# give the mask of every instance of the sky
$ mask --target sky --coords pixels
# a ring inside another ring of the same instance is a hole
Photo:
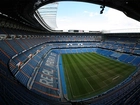
[[[65,1],[67,2],[59,2],[57,12],[56,21],[57,25],[57,29],[55,30],[96,30],[94,31],[101,30],[108,30],[125,29],[135,29],[140,28],[140,22],[137,21],[128,17],[123,13],[117,10],[111,8],[105,7],[103,14],[100,14],[101,9],[99,5],[89,3],[81,2],[71,2]]]

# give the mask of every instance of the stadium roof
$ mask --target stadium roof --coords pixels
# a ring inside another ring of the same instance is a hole
[[[46,5],[41,7],[41,8],[38,9],[38,11],[43,19],[43,21],[44,19],[46,23],[53,29],[57,28],[56,19],[57,11],[58,3],[53,3]]]
[[[46,30],[46,28],[45,28],[39,23],[35,17],[36,10],[42,6],[51,3],[61,1],[69,1],[67,0],[3,0],[0,4],[0,9],[1,15],[3,15],[11,18],[17,21],[27,24],[29,26],[42,30]],[[129,17],[130,17],[138,21],[140,21],[140,14],[139,9],[140,11],[140,5],[139,7],[140,1],[138,0],[69,0],[72,1],[79,1],[92,3],[102,5],[103,7],[106,6],[122,11],[123,13]],[[43,22],[42,24],[44,24]]]

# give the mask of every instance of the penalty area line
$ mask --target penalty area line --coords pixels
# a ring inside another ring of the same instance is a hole
[[[94,93],[95,90],[94,89],[86,78],[85,79],[88,83],[92,89]]]

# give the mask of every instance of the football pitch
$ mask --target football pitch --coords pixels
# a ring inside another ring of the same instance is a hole
[[[81,53],[79,54],[63,54],[62,57],[64,71],[65,75],[67,90],[68,99],[71,100],[75,100],[87,98],[94,96],[106,91],[111,88],[115,86],[121,82],[131,74],[136,68],[137,67],[127,64],[114,60],[111,59],[95,53]]]

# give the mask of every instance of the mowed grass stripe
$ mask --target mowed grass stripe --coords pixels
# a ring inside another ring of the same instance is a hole
[[[86,58],[82,56],[82,53],[79,57],[79,54],[78,54],[71,55],[74,57],[74,61],[79,63],[76,65],[78,66],[84,76],[84,77],[88,77],[92,74],[89,73],[87,73],[89,72],[85,70],[87,69],[85,69],[87,64],[89,63],[86,59]],[[80,59],[80,57],[83,57],[83,59]]]
[[[69,81],[70,85],[71,83],[71,87],[69,87],[73,89],[71,89],[72,93],[72,97],[73,97],[76,95],[74,94],[79,95],[82,93],[80,93],[78,88],[79,86],[79,80],[77,80],[77,77],[79,77],[77,73],[75,73],[75,70],[72,65],[71,66],[67,65],[66,66],[69,77],[73,78],[70,80]],[[68,56],[67,54],[66,57],[69,63],[71,64],[71,61]],[[66,62],[66,61],[65,60],[65,62]],[[76,82],[73,82],[74,81]],[[73,88],[74,87],[76,88]]]
[[[101,60],[102,61],[105,63],[101,63],[99,66],[103,65],[102,66],[101,68],[102,72],[109,72],[107,74],[110,76],[115,76],[117,72],[118,74],[119,72],[120,71],[113,70],[111,69],[115,69],[121,70],[120,72],[121,74],[122,70],[123,67],[127,67],[128,65],[127,66],[119,62],[117,62],[113,60],[112,59],[108,61],[106,59],[108,58],[103,59],[105,58],[101,59],[103,58],[98,59],[100,63]],[[107,67],[108,70],[106,70]],[[96,56],[94,53],[93,54]],[[120,66],[119,68],[117,67]],[[100,54],[99,56],[101,56]],[[91,57],[91,56],[90,55],[90,57]],[[93,55],[93,57],[94,57],[94,56]],[[97,60],[96,61],[97,63]],[[98,65],[97,64],[97,66],[98,66]],[[120,68],[121,68],[122,69],[120,69]],[[125,69],[126,68],[124,68],[124,69]]]
[[[91,86],[92,84],[92,88],[93,86],[95,90],[99,90],[97,89],[101,88],[96,81],[91,79],[92,80],[90,81],[89,79],[88,83],[89,81],[91,84],[92,81],[92,83]],[[85,69],[84,71],[81,72],[85,73]],[[87,85],[83,85],[86,86],[87,88]],[[71,54],[70,54],[71,56],[73,55]],[[80,66],[83,68],[81,65]],[[78,53],[77,55],[79,55]],[[73,58],[73,57],[72,56],[72,58]],[[74,60],[75,62],[75,59]],[[77,60],[77,62],[78,62],[78,61]],[[70,63],[70,65],[71,65],[71,64]]]
[[[105,80],[106,78],[109,78],[111,75],[108,74],[108,75],[104,75],[103,73],[106,72],[107,70],[104,70],[104,67],[103,64],[100,63],[100,61],[104,61],[101,59],[96,58],[96,56],[94,58],[92,58],[93,56],[91,57],[91,56],[89,56],[87,58],[88,60],[89,61],[92,62],[94,60],[93,65],[92,66],[88,66],[89,69],[92,70],[93,74],[94,74],[100,77],[101,80]],[[84,56],[88,54],[84,54]],[[109,79],[108,82],[110,82]],[[98,63],[96,63],[97,61]],[[95,62],[95,64],[94,63]],[[94,66],[95,65],[95,66]],[[101,65],[102,65],[102,66]],[[105,74],[106,74],[106,73]]]
[[[98,90],[99,88],[103,88],[101,87],[107,84],[104,82],[100,83],[102,82],[96,83],[100,80],[101,81],[107,80],[106,79],[111,77],[103,74],[105,73],[102,71],[102,67],[100,63],[98,64],[96,64],[96,66],[91,65],[93,66],[88,66],[89,69],[87,70],[91,70],[92,74],[91,72],[92,75],[92,77],[89,77],[87,78],[91,84],[92,86],[92,88],[93,86],[95,90]],[[88,61],[91,62],[92,62],[93,59],[91,57],[87,57]],[[100,60],[99,59],[95,59],[96,57],[94,58],[94,62],[100,62]],[[84,55],[84,56],[88,53],[82,55]],[[106,81],[111,82],[109,80]],[[83,59],[82,56],[81,59]],[[95,78],[91,78],[93,77],[94,77]]]
[[[73,54],[75,55],[71,54],[71,56],[76,56],[74,57],[78,58],[73,60],[79,63],[78,64],[79,67],[82,67],[80,69],[83,74],[86,74],[85,77],[89,77],[93,76],[93,72],[89,74],[90,73],[85,72],[90,70],[92,71],[95,69],[93,68],[89,68],[93,66],[89,65],[91,66],[87,66],[86,65],[87,63],[87,65],[91,62],[89,61],[93,59],[90,59],[90,57],[85,58],[87,57],[83,57],[86,55],[84,54]],[[99,84],[97,80],[100,79],[101,82],[102,81],[106,79],[107,78],[102,78],[104,79],[98,78],[102,76],[100,75],[98,71],[100,70],[97,70],[96,74],[94,75],[99,79],[95,79],[95,77],[93,78],[86,78],[86,81],[87,79],[89,84],[90,82],[90,86],[95,90],[97,90],[103,87],[104,86],[106,86],[106,83],[102,82],[104,83],[99,82]],[[100,76],[99,77],[97,76],[96,75],[99,74]],[[79,65],[80,62],[82,64]],[[78,59],[79,56],[79,60],[76,59]],[[88,86],[86,85],[85,85],[86,87]],[[85,69],[85,65],[86,67]],[[99,68],[95,68],[97,69]],[[95,61],[96,63],[96,60]]]
[[[69,97],[73,97],[73,92],[75,91],[79,91],[75,88],[74,90],[72,87],[73,86],[75,86],[78,85],[73,82],[70,81],[74,81],[74,77],[72,76],[74,76],[71,70],[69,70],[70,68],[68,64],[66,68],[66,64],[70,61],[68,61],[67,57],[62,57],[63,61],[64,72],[65,72],[66,83],[70,85],[67,85],[67,90],[69,94]]]
[[[65,65],[64,71],[66,67],[69,76],[70,82],[69,84],[67,81],[67,85],[70,84],[72,89],[66,88],[69,90],[68,93],[68,98],[71,99],[80,99],[92,96],[93,95],[95,95],[107,90],[108,89],[114,86],[120,82],[133,72],[135,69],[135,67],[113,60],[107,58],[102,56],[95,53],[84,53],[80,54],[67,54],[63,56],[62,57],[66,58],[63,64]],[[117,80],[113,81],[113,78],[117,77],[115,76],[119,76],[119,78]],[[73,91],[71,93],[71,90],[75,90]],[[68,80],[67,78],[66,76],[66,80]],[[81,86],[78,86],[79,85]],[[95,91],[92,91],[93,90]]]
[[[98,65],[96,65],[97,66],[96,70],[97,69],[97,75],[94,76],[94,79],[95,79],[95,76],[96,76],[96,78],[101,79],[101,80],[105,80],[106,78],[109,78],[112,77],[117,74],[114,73],[113,70],[111,70],[111,73],[113,72],[113,74],[111,74],[108,72],[108,74],[110,74],[108,77],[106,75],[105,76],[103,72],[106,72],[106,70],[104,70],[105,67],[102,66],[104,68],[98,67]],[[104,71],[103,72],[100,72],[100,73],[98,72],[99,71],[98,68],[99,68]],[[105,81],[106,82],[109,83],[110,82],[109,79]],[[103,74],[104,77],[102,77],[102,79],[101,79],[101,73]],[[100,74],[100,76],[98,76],[98,74]],[[95,62],[98,62],[95,60]],[[107,74],[107,73],[105,73],[105,74]],[[83,54],[86,55],[86,54]],[[100,78],[97,77],[100,77]],[[81,55],[80,56],[81,56]],[[90,57],[89,57],[90,58]],[[100,59],[99,60],[100,60]],[[100,66],[100,65],[99,65]],[[92,67],[91,67],[92,68]],[[114,74],[114,75],[113,75]]]
[[[101,66],[99,65],[99,68],[98,65],[96,64],[97,68],[93,67],[93,65],[92,66],[88,66],[89,70],[91,70],[92,72],[95,73],[94,75],[91,76],[95,78],[90,78],[90,77],[86,79],[89,79],[90,82],[92,82],[92,85],[95,88],[95,90],[101,88],[107,84],[105,82],[102,82],[102,83],[100,82],[97,84],[96,81],[100,80],[100,81],[103,81],[106,80],[107,78],[110,78],[110,76],[104,75],[104,72],[101,71],[102,69]],[[92,60],[91,57],[88,57],[88,61]],[[97,59],[96,60],[94,59],[95,62],[97,62]],[[109,79],[107,81],[110,82]],[[86,55],[86,54],[83,54],[83,55]],[[83,57],[80,58],[83,59]],[[92,80],[92,79],[94,79]],[[95,81],[93,82],[93,81]],[[86,63],[86,62],[85,62]],[[96,72],[96,73],[95,73]],[[92,73],[91,73],[92,74]],[[106,73],[105,73],[106,74]],[[91,80],[91,81],[90,80]],[[96,85],[95,84],[96,84]]]
[[[82,61],[84,66],[81,67],[84,68],[82,72],[85,73],[84,71],[88,71],[86,72],[91,73],[87,76],[88,75],[85,76],[88,81],[88,83],[89,81],[91,85],[94,89],[95,90],[101,88],[99,84],[99,82],[98,84],[95,80],[95,77],[96,75],[97,77],[97,79],[102,79],[100,78],[98,78],[97,74],[98,75],[99,74],[101,73],[99,71],[101,70],[93,70],[95,69],[93,66],[94,65],[89,65],[91,66],[87,65],[92,62],[90,62],[92,59],[88,57],[85,57],[85,54],[81,54],[79,55],[78,53],[77,57],[78,55],[80,60],[78,61]],[[94,79],[93,79],[89,77],[93,77],[94,75]],[[95,62],[96,62],[96,61],[95,60]],[[87,67],[84,67],[85,66]],[[96,68],[97,69],[99,68]],[[93,73],[93,71],[94,71],[94,72]],[[105,79],[105,78],[104,77],[104,79]],[[92,83],[91,84],[91,82],[92,82]],[[103,84],[104,84],[104,83],[103,82]]]
[[[76,65],[76,64],[73,60],[73,59],[70,55],[66,55],[70,62],[69,63],[71,64],[70,68],[72,71],[73,76],[74,74],[74,81],[71,82],[75,82],[76,86],[72,86],[74,87],[79,91],[74,91],[73,94],[75,97],[79,95],[87,93],[87,92],[84,86],[84,82],[80,80],[83,79],[79,77],[83,77],[79,69]]]
[[[95,76],[103,72],[99,69],[101,66],[98,68],[98,67],[96,68],[93,67],[93,65],[89,65],[91,63],[93,64],[92,61],[93,59],[91,59],[90,57],[85,57],[85,54],[81,54],[80,55],[78,54],[77,56],[79,56],[80,61],[82,61],[82,64],[83,64],[83,68],[85,68],[85,70],[87,70],[88,71],[88,73],[91,73],[85,77],[93,76],[94,74]],[[93,61],[98,62],[96,60]],[[97,70],[94,70],[94,69],[97,69]],[[96,66],[97,66],[97,63]],[[98,61],[99,62],[99,61]]]
[[[99,68],[102,70],[102,74],[100,75],[96,75],[102,78],[102,81],[103,79],[105,83],[110,83],[111,80],[112,82],[112,78],[113,78],[117,75],[125,78],[124,75],[126,75],[126,71],[128,74],[129,72],[125,70],[131,69],[129,70],[134,70],[131,68],[135,68],[133,66],[124,64],[120,62],[110,59],[109,58],[110,61],[111,62],[107,61],[109,62],[105,62],[107,60],[104,61],[104,59],[109,59],[107,58],[105,58],[103,56],[103,59],[101,58],[98,60],[103,61],[106,63],[104,63],[98,66],[102,66],[100,67],[97,66],[99,65],[95,66]],[[91,56],[92,54],[94,59],[94,54],[96,56],[96,54],[94,53],[93,52],[90,56],[91,59],[93,57]],[[85,53],[85,55],[89,54],[90,53]],[[102,55],[97,55],[97,56],[101,56]],[[108,70],[104,69],[107,68],[108,68]],[[100,76],[103,75],[102,77]],[[98,70],[97,68],[96,70]],[[104,65],[105,64],[105,67]],[[103,73],[104,72],[106,73]],[[110,74],[111,73],[113,74]],[[109,76],[106,76],[107,75]],[[109,78],[111,79],[108,79]]]
[[[62,57],[63,62],[63,66],[65,75],[66,84],[70,84],[68,85],[67,86],[67,90],[69,94],[70,97],[72,97],[72,92],[71,88],[72,90],[71,85],[72,85],[70,81],[74,79],[70,77],[74,76],[72,75],[71,74],[71,73],[67,71],[67,67],[65,66],[68,62],[67,63],[68,59],[67,61],[66,57]]]
[[[79,87],[77,87],[79,90],[81,94],[82,92],[81,96],[84,95],[85,95],[92,92],[94,90],[90,87],[86,87],[86,85],[89,85],[87,81],[86,82],[85,78],[81,78],[82,77],[84,77],[83,72],[81,72],[81,68],[79,67],[82,65],[78,65],[77,67],[76,62],[77,62],[74,56],[71,55],[70,59],[74,61],[72,63],[75,68],[76,72],[77,70],[78,77],[80,77],[80,78],[76,78],[77,81],[79,81],[79,85],[78,83]],[[82,89],[83,87],[84,89],[85,90]],[[77,96],[79,96],[78,94]],[[81,88],[81,86],[82,86],[82,87]]]
[[[90,76],[90,75],[86,69],[84,67],[84,62],[81,62],[81,61],[78,56],[78,54],[73,54],[72,57],[75,63],[78,62],[78,67],[84,78],[81,78],[84,83],[84,87],[86,88],[87,92],[85,93],[93,92],[94,90],[92,86],[91,87],[87,87],[88,84],[89,86],[89,84],[86,78],[84,77]]]

